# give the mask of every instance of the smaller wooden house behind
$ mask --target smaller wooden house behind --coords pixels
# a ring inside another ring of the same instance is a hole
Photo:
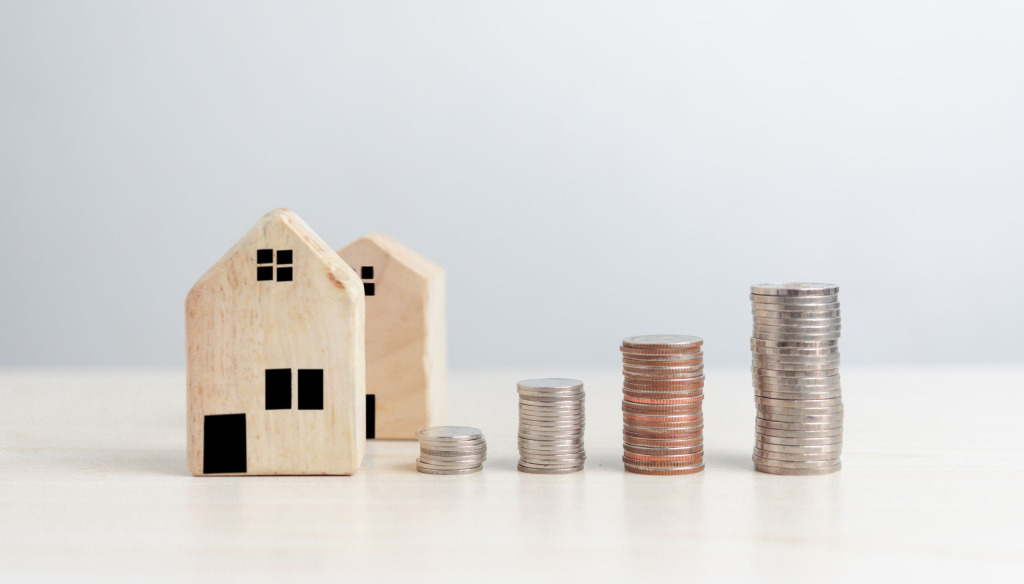
[[[446,329],[445,324],[445,273],[441,267],[381,233],[373,233],[360,238],[337,252],[362,278],[366,296],[367,437],[383,439],[415,439],[416,429],[447,423]]]

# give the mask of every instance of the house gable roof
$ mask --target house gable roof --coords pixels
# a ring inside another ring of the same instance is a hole
[[[397,262],[425,280],[445,272],[442,267],[407,247],[384,233],[374,232],[359,238],[338,251],[339,257],[343,257],[348,249],[367,243],[371,244],[389,256]]]
[[[197,290],[223,272],[231,269],[232,260],[239,254],[253,254],[253,241],[264,239],[263,235],[269,230],[284,227],[300,242],[304,245],[309,253],[326,267],[325,273],[337,288],[361,292],[362,288],[360,277],[297,215],[288,208],[278,208],[267,213],[194,284],[192,291]]]

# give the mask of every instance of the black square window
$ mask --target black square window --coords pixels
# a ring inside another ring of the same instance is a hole
[[[361,271],[361,279],[374,279],[374,270],[373,266],[362,266]]]
[[[375,284],[372,282],[364,282],[364,290],[365,296],[375,296]]]
[[[292,250],[277,250],[277,264],[292,264]]]
[[[277,270],[277,282],[288,281],[292,281],[292,267],[279,267]]]
[[[260,281],[269,280],[273,280],[274,276],[274,270],[273,266],[257,266],[257,280]]]
[[[270,249],[258,249],[257,252],[257,258],[256,260],[258,264],[268,264],[273,263],[273,258],[274,250]]]
[[[323,410],[323,370],[319,369],[300,369],[298,372],[298,410]]]
[[[291,369],[267,369],[265,372],[265,394],[266,410],[291,409],[292,400],[291,381]]]

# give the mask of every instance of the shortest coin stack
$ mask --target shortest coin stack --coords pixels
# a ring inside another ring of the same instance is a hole
[[[517,384],[519,399],[519,425],[518,446],[520,454],[518,470],[528,473],[541,474],[562,474],[576,472],[583,469],[586,456],[583,443],[585,420],[583,382],[573,379],[545,378],[525,380]]]
[[[475,428],[456,426],[439,426],[421,429],[416,432],[420,446],[420,456],[417,460],[417,470],[424,473],[442,475],[467,474],[479,471],[486,457],[486,442],[480,430]]]

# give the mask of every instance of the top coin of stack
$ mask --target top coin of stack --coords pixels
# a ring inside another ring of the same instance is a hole
[[[757,412],[755,442],[753,458],[756,470],[767,473],[790,475],[817,475],[833,473],[841,468],[843,408],[839,375],[839,359],[840,315],[837,286],[827,284],[777,283],[751,286],[753,337],[751,341],[753,382]]]
[[[419,429],[416,433],[420,446],[420,456],[417,460],[417,470],[424,473],[441,475],[466,474],[480,471],[486,456],[486,443],[481,431],[475,428],[456,426],[439,426]]]
[[[640,474],[663,475],[691,474],[703,470],[703,423],[702,406],[704,381],[702,339],[694,336],[680,335],[643,335],[624,339],[620,348],[623,356],[623,376],[624,464],[627,471]]]

